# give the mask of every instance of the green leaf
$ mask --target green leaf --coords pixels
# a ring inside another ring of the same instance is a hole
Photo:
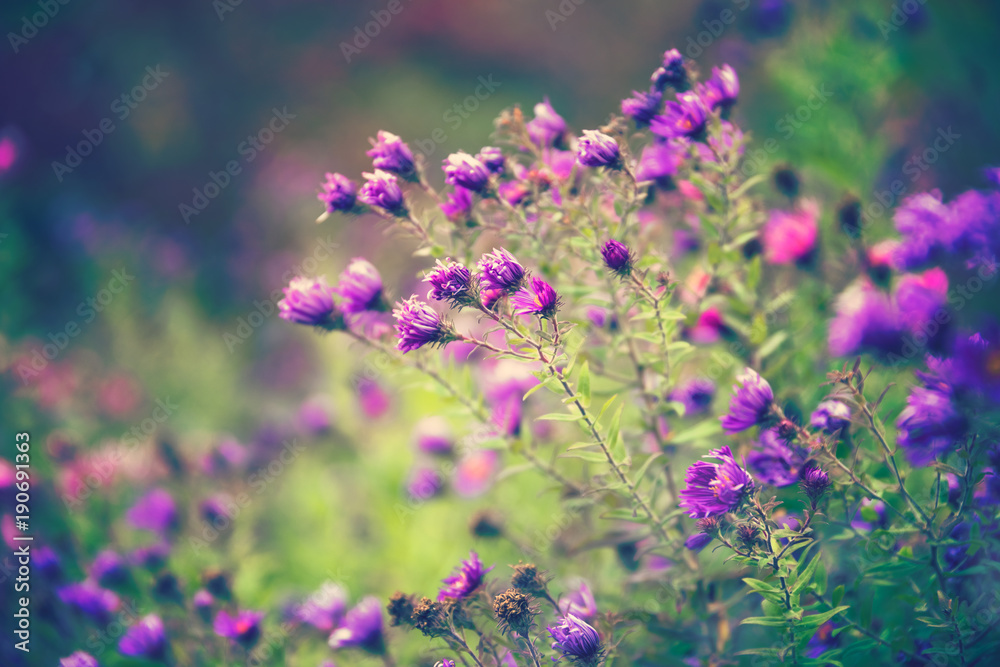
[[[589,463],[607,463],[607,459],[603,452],[594,452],[582,450],[574,450],[574,451],[561,454],[559,458],[574,458],[582,460]]]
[[[661,452],[656,452],[649,457],[643,464],[635,474],[633,478],[633,484],[638,485],[653,462],[664,454]]]
[[[550,421],[578,421],[582,419],[582,415],[576,415],[564,413],[547,413],[549,414],[542,415],[536,418],[537,420]]]
[[[773,592],[778,590],[776,587],[766,582],[756,579],[747,577],[742,580],[755,591],[760,591]]]
[[[739,623],[742,625],[758,625],[772,627],[784,627],[788,625],[788,621],[784,618],[764,617],[749,617],[744,619]]]
[[[617,393],[608,399],[602,407],[596,419],[596,422],[600,422],[604,415],[607,410],[618,397]]]
[[[797,577],[789,590],[794,593],[799,591],[810,583],[815,572],[821,560],[820,556],[816,554]]]
[[[817,627],[829,620],[834,616],[850,608],[849,606],[840,606],[825,612],[806,616],[795,623],[800,627]]]
[[[766,176],[762,174],[756,174],[748,179],[744,182],[730,194],[730,199],[734,201],[738,199],[750,189],[765,180]]]
[[[716,418],[709,418],[687,429],[684,429],[670,437],[670,444],[682,444],[696,440],[709,438],[721,432],[721,422]]]
[[[619,405],[619,407],[609,425],[607,437],[606,441],[613,458],[616,462],[620,462],[624,460],[626,454],[624,445],[620,438],[620,424],[625,404]]]
[[[842,584],[836,587],[833,591],[831,595],[832,603],[835,607],[838,606],[843,599],[845,591],[845,586]]]

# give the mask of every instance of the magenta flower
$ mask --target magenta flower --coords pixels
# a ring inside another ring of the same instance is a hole
[[[651,132],[667,139],[672,139],[680,137],[699,138],[705,132],[709,111],[705,103],[697,93],[690,91],[676,95],[676,101],[666,103],[664,113],[653,118],[651,125]]]
[[[455,469],[453,480],[453,487],[456,493],[464,497],[475,497],[485,492],[491,485],[499,467],[499,454],[496,450],[482,449],[470,453],[461,459]]]
[[[914,388],[907,399],[907,405],[896,420],[897,442],[904,450],[910,463],[915,466],[928,466],[939,456],[950,450],[965,434],[968,422],[956,405],[952,386],[945,381],[923,373],[923,385]]]
[[[367,151],[367,155],[373,158],[374,169],[397,174],[406,178],[414,173],[414,157],[409,147],[398,136],[386,131],[380,130],[377,135],[377,140],[369,139],[373,147]]]
[[[151,614],[144,617],[127,629],[118,646],[119,652],[125,656],[140,657],[161,661],[165,658],[167,651],[167,643],[163,623],[159,616]]]
[[[527,131],[532,142],[542,147],[555,145],[560,143],[566,130],[565,120],[557,114],[546,97],[543,102],[536,104],[534,108],[534,118],[526,124]]]
[[[60,659],[59,667],[99,667],[98,661],[91,655],[83,651],[76,651],[67,657]]]
[[[454,445],[454,437],[451,429],[447,422],[442,417],[427,417],[418,422],[414,429],[414,442],[417,450],[424,453],[434,455],[447,455],[452,452]]]
[[[481,194],[485,192],[489,184],[490,172],[483,163],[467,153],[460,151],[450,155],[444,162],[443,166],[446,176],[446,182],[457,187],[462,187]]]
[[[435,469],[424,466],[420,466],[412,470],[407,485],[407,492],[411,498],[422,501],[427,500],[438,495],[443,490],[444,482],[441,476]]]
[[[850,356],[862,351],[871,351],[885,356],[900,351],[903,328],[897,311],[887,295],[877,289],[865,280],[859,280],[844,290],[838,297],[835,303],[836,314],[828,329],[828,344],[830,353],[834,356]]]
[[[662,93],[654,89],[647,92],[633,91],[633,96],[622,100],[621,105],[621,110],[624,115],[630,117],[635,123],[637,127],[643,127],[649,124],[653,117],[658,113],[662,100]]]
[[[452,192],[447,193],[447,200],[438,205],[448,219],[454,221],[464,221],[468,219],[471,213],[473,205],[473,192],[461,186],[456,186]]]
[[[525,271],[513,255],[504,249],[494,249],[493,253],[484,254],[477,265],[481,288],[488,291],[495,290],[504,293],[512,293],[521,287],[525,276]]]
[[[386,171],[377,168],[374,173],[362,173],[366,180],[360,191],[358,198],[364,203],[401,217],[407,215],[402,191],[395,176]]]
[[[380,275],[376,267],[364,258],[355,257],[340,276],[340,280],[336,289],[342,300],[342,309],[345,313],[354,314],[372,310],[385,310],[383,295],[383,283]]]
[[[688,469],[685,480],[686,486],[680,493],[679,505],[688,510],[690,517],[709,517],[722,515],[737,508],[754,487],[753,478],[735,461],[729,446],[710,451],[706,458],[715,458],[719,463],[700,461],[695,463]]]
[[[800,488],[810,499],[813,503],[820,498],[830,485],[829,475],[816,464],[810,464],[803,469],[799,483]]]
[[[117,611],[120,606],[120,598],[112,591],[102,588],[92,580],[88,579],[78,583],[72,583],[58,589],[58,594],[63,603],[75,608],[87,616],[101,622],[106,622],[113,612]]]
[[[740,90],[739,81],[735,70],[727,64],[720,68],[715,67],[711,78],[700,88],[699,92],[707,105],[712,109],[727,109],[737,102]]]
[[[418,349],[426,345],[443,345],[458,338],[451,326],[444,321],[438,313],[426,303],[418,300],[416,296],[412,296],[407,301],[398,302],[393,312],[396,322],[398,340],[397,349],[405,353]]]
[[[621,166],[621,157],[619,144],[614,138],[604,133],[594,130],[585,130],[582,137],[578,140],[577,159],[581,165],[589,167],[602,167],[617,168]]]
[[[829,433],[835,433],[842,429],[850,426],[851,420],[851,408],[846,404],[837,400],[827,400],[820,403],[810,417],[810,425],[823,431]]]
[[[684,59],[681,53],[678,49],[670,49],[664,53],[662,66],[655,70],[651,78],[651,83],[656,90],[663,91],[668,84],[677,88],[686,82],[686,72],[684,66]]]
[[[486,574],[493,569],[493,565],[487,569],[480,560],[478,554],[472,550],[468,559],[462,561],[454,573],[442,581],[446,585],[439,591],[438,600],[442,601],[449,598],[459,600],[470,597],[483,584]]]
[[[605,266],[609,269],[620,276],[628,276],[631,272],[633,265],[633,257],[630,249],[624,244],[614,239],[609,239],[601,246],[600,250]]]
[[[317,198],[326,205],[327,211],[332,213],[336,211],[349,212],[355,207],[357,196],[357,185],[345,176],[338,173],[326,173],[326,180],[321,186],[322,191]]]
[[[483,147],[476,156],[477,160],[486,166],[490,173],[495,174],[501,174],[504,170],[505,162],[505,158],[500,148],[494,147]]]
[[[907,329],[918,344],[924,344],[935,353],[942,349],[949,323],[952,318],[947,308],[949,282],[946,274],[941,268],[936,267],[926,271],[922,274],[907,274],[900,277],[895,286],[893,297],[901,325]]]
[[[672,141],[660,141],[644,146],[635,171],[635,177],[638,182],[654,181],[658,185],[662,187],[668,186],[678,170],[684,159],[683,140],[676,140]]]
[[[425,276],[424,281],[430,283],[432,287],[428,294],[429,298],[440,301],[446,301],[455,307],[472,304],[475,299],[473,292],[472,278],[470,270],[462,264],[447,258],[444,262],[437,260],[436,266]]]
[[[126,562],[123,557],[113,550],[105,549],[96,555],[90,567],[90,576],[101,585],[109,585],[120,584],[126,581],[128,574]]]
[[[774,397],[770,385],[752,369],[746,368],[743,373],[736,378],[738,384],[733,386],[734,395],[730,403],[729,413],[721,418],[723,428],[731,433],[735,433],[746,430],[755,425],[763,425],[767,420]]]
[[[214,620],[213,629],[217,635],[227,638],[246,649],[253,647],[257,642],[261,635],[260,623],[265,614],[261,612],[243,610],[238,612],[235,616],[229,614],[226,610],[222,609],[217,614]]]
[[[279,317],[287,321],[316,327],[327,330],[344,329],[343,313],[334,300],[335,290],[326,284],[325,278],[314,279],[303,277],[296,277],[283,290],[285,297],[278,303]]]
[[[771,428],[761,432],[758,445],[760,449],[755,449],[748,454],[747,461],[748,465],[754,470],[758,479],[764,483],[777,487],[784,487],[795,483],[799,478],[799,472],[805,458],[781,438],[776,429]]]
[[[126,518],[130,524],[137,528],[149,530],[163,536],[177,527],[178,518],[176,504],[173,498],[166,490],[158,488],[149,492],[138,500],[126,513]]]
[[[682,403],[685,407],[685,417],[706,412],[714,399],[716,388],[714,382],[707,378],[699,377],[690,380],[676,387],[670,396],[671,400]]]
[[[385,652],[384,625],[382,610],[382,606],[378,599],[372,596],[368,596],[363,599],[347,613],[340,627],[331,634],[328,641],[329,646],[334,649],[351,648],[357,648],[379,656]]]
[[[692,551],[699,552],[707,546],[714,539],[711,534],[703,532],[696,533],[693,533],[685,539],[685,548]]]
[[[521,289],[512,296],[511,301],[515,314],[533,314],[544,318],[553,317],[559,305],[559,297],[553,288],[545,281],[538,277],[531,278],[527,287]]]
[[[816,246],[818,227],[817,223],[819,212],[818,205],[813,200],[803,200],[794,211],[772,210],[763,229],[762,239],[766,261],[772,264],[806,263],[811,257]]]
[[[339,624],[345,613],[347,605],[347,595],[345,590],[340,586],[328,580],[315,592],[296,608],[294,614],[296,619],[310,625],[323,632],[330,632]]]

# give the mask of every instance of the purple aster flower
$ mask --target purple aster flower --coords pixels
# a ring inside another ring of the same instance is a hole
[[[953,388],[946,382],[929,375],[923,375],[924,385],[915,387],[907,399],[907,405],[896,420],[898,444],[903,447],[911,464],[915,466],[925,466],[950,449],[953,444],[965,434],[967,421],[954,402]]]
[[[506,181],[499,184],[497,194],[513,206],[518,206],[531,194],[531,190],[528,185],[520,181]]]
[[[58,589],[58,594],[62,602],[75,608],[84,614],[98,621],[105,621],[120,607],[120,599],[114,592],[100,587],[97,583],[92,580],[88,579],[81,582],[69,584]]]
[[[633,119],[638,127],[643,127],[649,124],[652,119],[658,112],[662,101],[662,93],[654,88],[648,92],[633,91],[633,96],[622,100],[621,105],[621,110],[623,114]]]
[[[655,89],[662,91],[668,85],[679,87],[685,83],[687,78],[684,66],[684,59],[681,53],[678,49],[670,49],[664,53],[662,66],[655,71],[651,77],[651,82]]]
[[[909,330],[918,344],[927,346],[933,351],[939,351],[945,339],[946,325],[952,318],[946,309],[948,295],[948,277],[942,269],[936,267],[919,274],[908,274],[900,277],[896,284],[893,296],[899,316],[900,324]]]
[[[624,244],[614,239],[609,239],[601,246],[600,250],[605,266],[612,271],[622,277],[627,276],[631,273],[633,266],[633,257],[630,249]]]
[[[803,469],[799,485],[801,489],[810,499],[814,503],[819,499],[830,485],[829,475],[816,464],[810,464]]]
[[[369,139],[373,147],[367,151],[367,155],[373,158],[373,165],[376,169],[406,177],[412,175],[414,171],[414,157],[409,147],[398,136],[388,132],[380,130],[377,134],[377,140]]]
[[[941,201],[941,192],[936,190],[931,192],[920,193],[907,197],[895,210],[893,218],[895,226],[903,238],[901,243],[896,247],[893,259],[896,266],[901,269],[913,269],[932,262],[941,256],[949,239],[942,237],[942,232],[950,228],[948,207]]]
[[[411,498],[422,501],[427,500],[439,494],[442,490],[444,485],[444,481],[441,476],[435,469],[424,466],[415,468],[411,473],[407,485],[407,492]]]
[[[203,618],[207,620],[207,614],[215,603],[215,598],[206,589],[200,589],[192,596],[192,602],[194,606],[199,612]]]
[[[705,548],[713,539],[713,535],[703,532],[690,534],[685,540],[685,548],[693,551],[698,552]]]
[[[61,564],[57,555],[48,545],[38,547],[32,557],[32,567],[38,571],[43,577],[51,581],[55,581],[61,578],[62,572]]]
[[[705,103],[712,109],[722,108],[727,109],[736,103],[740,90],[739,81],[735,71],[732,67],[727,64],[720,68],[713,68],[712,76],[699,91]]]
[[[524,268],[520,265],[514,256],[506,250],[494,248],[494,252],[483,255],[477,265],[480,283],[482,290],[496,290],[503,293],[511,293],[521,288],[525,275]]]
[[[416,449],[424,453],[434,455],[448,455],[453,451],[454,443],[454,437],[451,429],[446,420],[440,417],[427,417],[418,422],[414,429],[414,441]]]
[[[834,356],[850,356],[862,351],[871,351],[881,355],[897,354],[902,343],[902,326],[897,312],[887,295],[877,289],[866,281],[862,280],[851,285],[838,296],[835,305],[836,315],[829,325],[828,342],[830,353]]]
[[[148,658],[154,660],[163,660],[167,651],[167,643],[163,623],[159,616],[151,614],[144,617],[127,629],[118,646],[119,652],[127,656]]]
[[[525,125],[531,142],[543,147],[555,145],[560,143],[566,130],[566,121],[557,114],[546,97],[543,102],[536,104],[534,108],[534,118]]]
[[[116,551],[109,549],[105,549],[98,553],[91,565],[89,575],[96,581],[103,586],[120,584],[127,580],[127,566],[125,560]]]
[[[347,605],[347,592],[339,585],[328,580],[322,586],[295,609],[294,615],[296,619],[310,625],[323,632],[329,632],[339,625],[345,613]]]
[[[958,336],[953,345],[953,351],[949,366],[950,370],[949,379],[964,389],[982,394],[995,403],[1000,401],[1000,327],[993,323],[971,336],[965,335]]]
[[[545,281],[538,277],[532,277],[529,282],[529,286],[521,289],[512,296],[511,301],[515,314],[533,314],[545,318],[553,316],[559,305],[559,297],[553,288]]]
[[[415,295],[402,302],[398,302],[392,314],[395,318],[398,339],[397,348],[404,353],[410,352],[426,345],[443,345],[458,338],[451,326],[444,321],[438,313],[426,303],[418,300]]]
[[[391,402],[390,397],[378,382],[366,377],[363,377],[358,380],[357,385],[358,398],[363,413],[368,417],[373,419],[382,416],[389,409]]]
[[[774,397],[770,385],[752,369],[747,368],[736,379],[739,384],[733,386],[734,395],[730,403],[729,413],[721,418],[723,428],[731,433],[735,433],[746,430],[755,425],[761,425],[766,423]]]
[[[851,420],[851,408],[846,404],[838,400],[827,400],[820,403],[815,411],[811,414],[810,421],[810,425],[827,433],[834,433],[850,426]]]
[[[354,314],[374,310],[385,310],[385,305],[383,297],[383,283],[380,275],[376,267],[364,258],[355,257],[342,273],[336,289],[342,300],[342,309],[345,313]]]
[[[469,219],[473,205],[473,192],[461,186],[456,186],[452,192],[447,193],[447,200],[439,205],[442,211],[449,220],[456,221],[464,221]]]
[[[131,525],[137,528],[152,531],[162,536],[177,527],[178,520],[176,504],[171,495],[165,489],[157,488],[149,492],[138,500],[126,513],[126,518]]]
[[[316,327],[328,330],[344,329],[343,313],[334,301],[335,290],[326,284],[325,278],[314,279],[305,277],[298,277],[291,280],[288,286],[283,289],[285,297],[278,303],[279,317],[287,321]]]
[[[483,584],[486,574],[492,570],[493,566],[486,568],[480,560],[477,552],[471,551],[468,559],[462,561],[453,574],[442,581],[446,585],[439,591],[438,601],[449,599],[461,600],[469,597]]]
[[[722,515],[737,508],[745,497],[754,487],[754,481],[747,472],[736,463],[729,446],[711,451],[705,458],[716,458],[720,463],[712,463],[701,461],[695,463],[688,469],[685,480],[686,488],[681,492],[679,505],[688,510],[691,517],[706,517]]]
[[[334,418],[334,411],[329,399],[321,396],[314,396],[303,402],[296,413],[296,421],[300,428],[307,433],[314,436],[319,436],[329,433],[332,429]]]
[[[692,91],[676,95],[676,101],[666,103],[664,113],[653,118],[651,122],[651,131],[655,134],[667,139],[682,137],[699,138],[704,134],[709,114],[709,110],[699,95]]]
[[[572,663],[581,667],[596,667],[604,657],[604,648],[598,633],[594,628],[581,619],[572,614],[566,614],[557,625],[546,627],[553,641],[552,648],[562,653],[562,657],[566,658]]]
[[[224,608],[217,613],[213,623],[213,629],[216,635],[230,639],[233,643],[238,644],[247,650],[255,645],[261,636],[260,622],[264,617],[264,612],[260,612],[244,610],[238,611],[235,615],[231,615]]]
[[[331,213],[336,211],[349,212],[355,207],[357,196],[357,185],[345,176],[338,173],[326,173],[326,181],[321,186],[322,190],[317,198],[326,205],[327,211]]]
[[[202,518],[208,523],[213,525],[218,524],[222,526],[228,525],[228,520],[230,519],[231,509],[236,507],[232,497],[224,493],[218,493],[208,497],[199,506],[199,512]]]
[[[434,667],[456,667],[455,661],[448,659],[444,659],[437,662]]]
[[[59,666],[62,667],[99,667],[98,661],[91,655],[83,651],[76,651],[67,657],[60,659]]]
[[[559,607],[563,616],[572,615],[585,620],[592,618],[597,615],[597,605],[593,594],[589,586],[586,581],[579,579],[567,595],[561,597],[559,601]]]
[[[682,403],[685,407],[685,417],[706,412],[713,401],[716,389],[714,382],[707,378],[699,377],[690,380],[676,388],[670,395],[670,399]]]
[[[649,144],[643,148],[635,173],[635,177],[638,182],[655,181],[660,187],[668,187],[671,182],[684,158],[684,153],[682,145],[678,139],[673,141],[659,141]]]
[[[384,626],[381,603],[373,596],[367,596],[347,613],[341,626],[330,635],[328,642],[329,646],[334,649],[351,648],[358,648],[379,656],[385,652],[385,643],[383,631]]]
[[[588,319],[595,328],[602,329],[606,327],[613,329],[617,327],[617,322],[615,316],[607,309],[596,306],[589,306],[586,310],[586,315]]]
[[[781,438],[777,430],[772,428],[761,432],[759,442],[760,449],[752,451],[747,458],[747,462],[754,470],[758,478],[765,483],[777,487],[784,487],[795,483],[799,478],[799,470],[802,463],[802,457]]]
[[[505,164],[505,158],[500,148],[494,147],[483,147],[476,156],[477,160],[487,167],[490,173],[494,174],[498,174],[503,172]]]
[[[387,171],[378,169],[373,173],[362,173],[366,180],[359,193],[359,199],[364,203],[384,210],[394,215],[402,217],[406,215],[406,210],[402,191],[395,176]]]
[[[617,141],[612,137],[604,133],[594,130],[585,130],[582,137],[578,141],[577,157],[580,164],[589,167],[603,167],[618,168],[621,164],[620,148]]]
[[[751,18],[753,25],[762,36],[775,36],[783,33],[788,27],[792,13],[792,6],[789,0],[760,0],[752,10]]]
[[[489,184],[490,172],[484,164],[466,152],[460,151],[449,155],[443,163],[447,183],[455,186],[462,187],[481,194],[485,192]]]
[[[425,276],[424,281],[430,283],[432,287],[428,293],[428,297],[435,300],[449,302],[452,306],[457,307],[474,303],[475,297],[473,293],[472,277],[469,269],[462,264],[447,258],[444,262],[437,260],[436,266]]]
[[[521,396],[511,396],[496,402],[492,407],[491,412],[491,423],[496,426],[500,434],[515,437],[520,435],[523,416],[523,402]]]

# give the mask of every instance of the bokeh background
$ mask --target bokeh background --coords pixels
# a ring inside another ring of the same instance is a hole
[[[120,442],[137,426],[144,437],[114,476],[133,482],[102,487],[76,509],[41,489],[33,502],[34,530],[68,562],[67,578],[80,578],[72,561],[89,559],[111,535],[122,548],[138,545],[117,518],[150,478],[191,473],[165,471],[157,447],[164,442],[194,461],[227,434],[253,446],[277,447],[298,437],[295,461],[272,476],[229,530],[206,550],[191,542],[180,547],[176,572],[193,586],[206,567],[230,568],[246,606],[273,609],[329,579],[341,580],[355,595],[432,587],[473,544],[467,520],[481,506],[524,507],[524,515],[506,518],[526,542],[560,510],[541,480],[529,476],[468,501],[434,504],[400,516],[414,422],[435,407],[439,398],[386,382],[376,368],[373,388],[348,381],[367,371],[358,350],[289,326],[276,317],[273,296],[291,272],[335,276],[352,256],[366,256],[382,269],[387,285],[412,285],[417,265],[401,245],[387,246],[371,220],[335,218],[315,225],[322,207],[315,197],[325,170],[357,176],[371,164],[363,152],[379,128],[397,133],[436,164],[450,152],[488,145],[494,116],[515,103],[527,109],[547,95],[571,126],[582,130],[605,122],[631,90],[644,88],[664,49],[677,47],[704,71],[727,61],[739,71],[743,92],[734,117],[755,137],[748,159],[761,174],[787,162],[800,173],[804,191],[832,202],[848,194],[890,206],[907,193],[938,186],[947,196],[983,184],[982,167],[1000,161],[1000,4],[984,1],[737,0],[628,2],[407,0],[374,37],[357,37],[388,2],[181,0],[140,4],[102,0],[51,5],[17,0],[0,8],[6,43],[0,49],[0,418],[0,456],[12,459],[14,432],[31,432],[35,469],[51,478],[69,447],[78,455]],[[54,622],[36,625],[39,645],[29,664],[51,664],[76,630]],[[232,160],[240,168],[196,214],[183,211]],[[159,401],[177,405],[147,438],[142,429]],[[891,217],[868,207],[875,239],[891,233]],[[832,209],[823,212],[825,244],[838,247]],[[270,143],[248,144],[278,114]],[[492,559],[517,561],[517,550],[497,546]],[[311,431],[318,414],[329,417],[331,428]]]

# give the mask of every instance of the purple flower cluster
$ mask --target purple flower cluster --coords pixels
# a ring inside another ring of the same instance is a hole
[[[717,464],[699,460],[688,469],[685,479],[686,486],[680,493],[679,505],[687,510],[691,517],[704,517],[719,516],[737,508],[754,486],[754,482],[750,475],[735,461],[729,446],[711,451],[705,458],[716,458]]]
[[[761,481],[772,486],[779,487],[789,486],[798,480],[801,467],[805,461],[802,452],[786,443],[779,434],[777,429],[771,428],[761,432],[759,440],[759,449],[752,450],[747,458],[747,462]]]
[[[928,374],[920,374],[923,384],[914,388],[907,399],[907,405],[898,417],[896,424],[899,445],[903,448],[911,464],[917,466],[928,465],[951,448],[965,433],[968,422],[956,404],[953,387],[946,381]]]
[[[472,551],[468,559],[462,561],[454,574],[443,580],[444,585],[439,592],[437,600],[442,601],[449,598],[459,600],[470,597],[483,583],[486,575],[493,567],[486,568],[480,560],[478,554]]]
[[[474,303],[474,293],[471,271],[465,266],[448,258],[444,262],[437,260],[436,267],[429,271],[423,281],[430,283],[432,287],[428,294],[429,298],[440,301],[446,301],[456,308]]]
[[[987,258],[995,257],[1000,249],[1000,192],[995,191],[987,193],[971,190],[961,194],[948,204],[943,203],[940,192],[936,190],[907,197],[894,213],[894,223],[902,238],[893,256],[894,265],[901,269],[913,269],[947,259],[955,254],[964,259],[969,259],[973,254]]]
[[[767,422],[774,397],[773,392],[767,381],[762,378],[753,369],[746,368],[743,373],[736,378],[739,384],[733,387],[734,395],[731,401],[728,414],[721,418],[723,428],[731,433],[735,433],[746,430],[756,425],[762,425]]]
[[[366,182],[362,187],[358,197],[365,204],[401,217],[406,216],[406,211],[403,193],[395,176],[387,171],[378,169],[373,173],[363,172]]]
[[[426,345],[443,345],[458,338],[450,324],[446,323],[438,313],[426,303],[418,300],[416,296],[411,296],[408,300],[398,303],[393,311],[398,336],[397,349],[404,353],[418,349]]]
[[[493,253],[488,253],[482,256],[477,265],[481,289],[485,291],[495,291],[499,293],[512,293],[520,289],[525,277],[525,270],[512,254],[504,249],[494,249]]]
[[[373,165],[376,169],[406,177],[413,174],[415,166],[414,156],[409,147],[397,135],[381,130],[377,134],[377,139],[369,139],[373,146],[366,154],[373,159]]]
[[[285,296],[278,304],[279,317],[290,322],[313,326],[328,330],[342,329],[344,325],[343,312],[333,299],[337,290],[327,285],[324,278],[315,279],[300,277],[293,279],[283,291]]]
[[[651,76],[651,82],[655,90],[662,91],[669,85],[678,88],[684,85],[687,79],[687,75],[684,66],[685,61],[681,53],[678,49],[674,48],[669,50],[664,53],[662,64]]]
[[[710,113],[708,106],[695,90],[677,94],[676,100],[667,102],[665,106],[664,113],[653,118],[650,125],[651,132],[665,139],[673,139],[683,137],[698,139],[704,135]]]

